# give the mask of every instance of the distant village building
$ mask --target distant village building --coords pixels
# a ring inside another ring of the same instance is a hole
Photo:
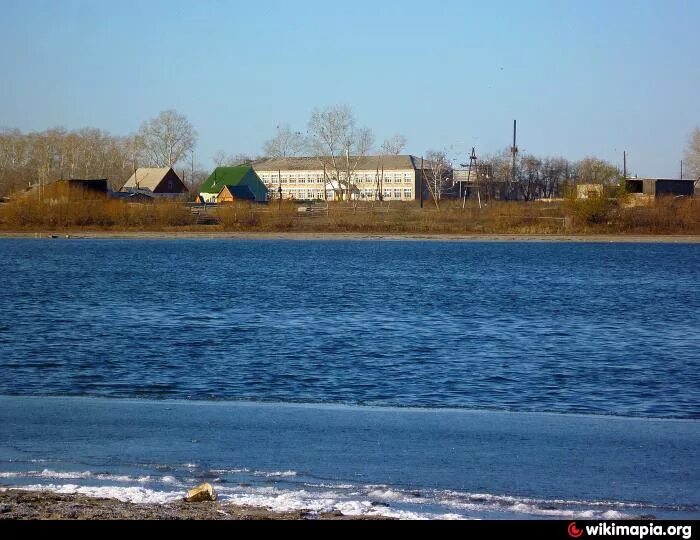
[[[247,185],[225,185],[218,194],[216,200],[217,204],[233,203],[235,201],[250,201],[255,202],[255,196],[254,194]]]
[[[121,189],[122,192],[148,192],[154,195],[167,196],[173,196],[188,193],[188,189],[172,168],[138,168]]]
[[[626,185],[628,193],[635,194],[641,194],[655,198],[663,196],[693,196],[694,192],[694,180],[668,179],[658,179],[636,178],[626,180]]]
[[[393,155],[389,156],[370,156],[359,158],[350,179],[350,198],[356,200],[379,200],[412,201],[420,198],[421,180],[421,159],[411,155]],[[251,164],[270,192],[271,198],[293,199],[298,200],[333,200],[338,199],[341,189],[336,179],[319,158],[310,157],[300,158],[267,158],[255,161]],[[346,190],[347,178],[342,178],[342,190]],[[424,162],[424,170],[429,165]]]
[[[46,201],[55,203],[60,202],[80,200],[89,200],[103,198],[110,194],[108,179],[61,179],[45,183],[38,183],[30,185],[21,195],[24,196],[36,196],[40,197]]]
[[[587,183],[585,184],[578,184],[576,187],[576,195],[578,199],[585,199],[601,197],[604,195],[605,189],[603,184],[597,184]]]
[[[512,182],[508,179],[498,179],[494,177],[492,166],[486,163],[480,163],[472,169],[453,169],[452,174],[454,189],[454,195],[461,199],[479,198],[501,200],[517,199],[518,195],[517,190],[514,190]]]
[[[199,190],[198,201],[204,203],[216,203],[221,196],[222,202],[231,202],[235,199],[242,199],[262,203],[268,201],[268,189],[252,167],[247,165],[232,167],[217,167],[202,185]]]
[[[66,180],[60,180],[56,183],[65,185],[72,191],[81,192],[87,195],[106,195],[110,192],[109,184],[107,179],[68,179]]]

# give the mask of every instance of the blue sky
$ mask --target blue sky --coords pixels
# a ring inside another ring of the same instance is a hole
[[[2,0],[0,26],[0,125],[38,131],[54,126],[102,128],[115,134],[128,134],[164,109],[173,108],[186,115],[199,131],[197,160],[209,167],[214,151],[257,153],[281,122],[304,131],[312,108],[345,102],[352,107],[360,124],[372,128],[378,141],[397,132],[408,138],[407,151],[418,155],[435,148],[466,156],[473,145],[481,155],[508,147],[514,118],[518,120],[519,144],[522,152],[578,159],[592,154],[621,164],[623,150],[629,150],[630,171],[641,175],[676,176],[690,130],[700,123],[700,3],[696,0],[575,0],[504,2],[356,0],[348,3],[326,1],[122,0]]]

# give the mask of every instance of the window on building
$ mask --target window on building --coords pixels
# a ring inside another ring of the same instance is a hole
[[[412,199],[412,190],[410,189],[404,189],[404,198],[407,199]]]
[[[401,199],[401,190],[399,189],[395,189],[393,193],[394,193],[394,198],[399,199]]]

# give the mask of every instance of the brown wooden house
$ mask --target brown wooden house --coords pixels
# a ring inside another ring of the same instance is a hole
[[[217,204],[233,203],[235,201],[249,201],[254,202],[256,197],[247,185],[225,185],[220,191],[217,196],[216,199]]]
[[[138,168],[121,189],[122,192],[135,191],[146,191],[158,195],[169,195],[186,194],[189,190],[172,168]]]

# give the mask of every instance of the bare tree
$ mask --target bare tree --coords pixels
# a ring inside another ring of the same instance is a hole
[[[528,201],[534,200],[537,196],[542,179],[542,161],[537,157],[530,155],[526,155],[521,158],[516,174],[517,184],[523,200]]]
[[[341,200],[350,200],[355,189],[355,171],[361,160],[368,154],[373,142],[373,137],[371,131],[365,128],[358,128],[352,111],[347,105],[336,105],[320,110],[315,108],[309,121],[310,145],[313,155],[321,162],[328,180],[338,193]]]
[[[212,158],[214,162],[217,167],[223,166],[227,164],[229,159],[229,155],[225,151],[220,149],[215,152]]]
[[[186,117],[173,110],[167,110],[160,113],[157,117],[147,121],[142,125],[138,133],[138,137],[146,160],[150,165],[158,167],[172,167],[191,152],[196,145],[197,133]]]
[[[397,134],[391,137],[387,138],[382,144],[380,150],[382,155],[398,155],[402,152],[405,147],[407,142],[406,138],[403,135]]]
[[[229,167],[241,165],[248,165],[254,162],[257,158],[252,155],[244,153],[229,154],[223,150],[218,150],[212,157],[217,167]]]
[[[564,158],[545,158],[542,162],[541,184],[539,196],[543,198],[550,198],[561,195],[564,184],[572,178],[572,168],[570,163]]]
[[[388,138],[381,144],[377,158],[377,163],[375,181],[375,193],[377,200],[382,201],[383,199],[384,171],[385,159],[388,156],[395,156],[401,154],[406,144],[406,139],[403,135],[397,134]]]
[[[275,136],[265,142],[263,146],[263,151],[266,157],[278,158],[295,157],[303,156],[307,147],[307,143],[304,136],[301,132],[292,130],[288,124],[277,126]]]
[[[7,130],[0,132],[0,194],[7,194],[25,188],[29,185],[43,184],[62,178],[108,178],[116,189],[131,175],[136,159],[132,151],[133,137],[116,137],[97,129],[87,128],[71,131],[61,128],[54,128],[45,131],[25,134],[17,130]]]
[[[604,160],[593,157],[587,157],[576,164],[576,176],[579,182],[583,183],[600,184],[611,184],[617,181],[620,176],[620,172],[618,168],[612,164]]]
[[[499,198],[508,199],[514,199],[519,195],[513,182],[512,165],[512,156],[510,148],[507,148],[498,153],[483,157],[477,168],[476,178],[480,188],[483,187],[486,198],[494,198],[498,192]]]
[[[251,154],[243,153],[239,152],[230,156],[229,161],[229,165],[232,166],[245,165],[249,165],[256,161],[257,157]]]
[[[685,153],[684,160],[689,177],[697,182],[700,181],[700,126],[694,130],[689,139]]]
[[[426,154],[423,173],[425,174],[429,190],[436,206],[439,210],[439,201],[441,198],[444,190],[447,186],[451,175],[452,167],[445,153],[441,151],[429,150]]]

